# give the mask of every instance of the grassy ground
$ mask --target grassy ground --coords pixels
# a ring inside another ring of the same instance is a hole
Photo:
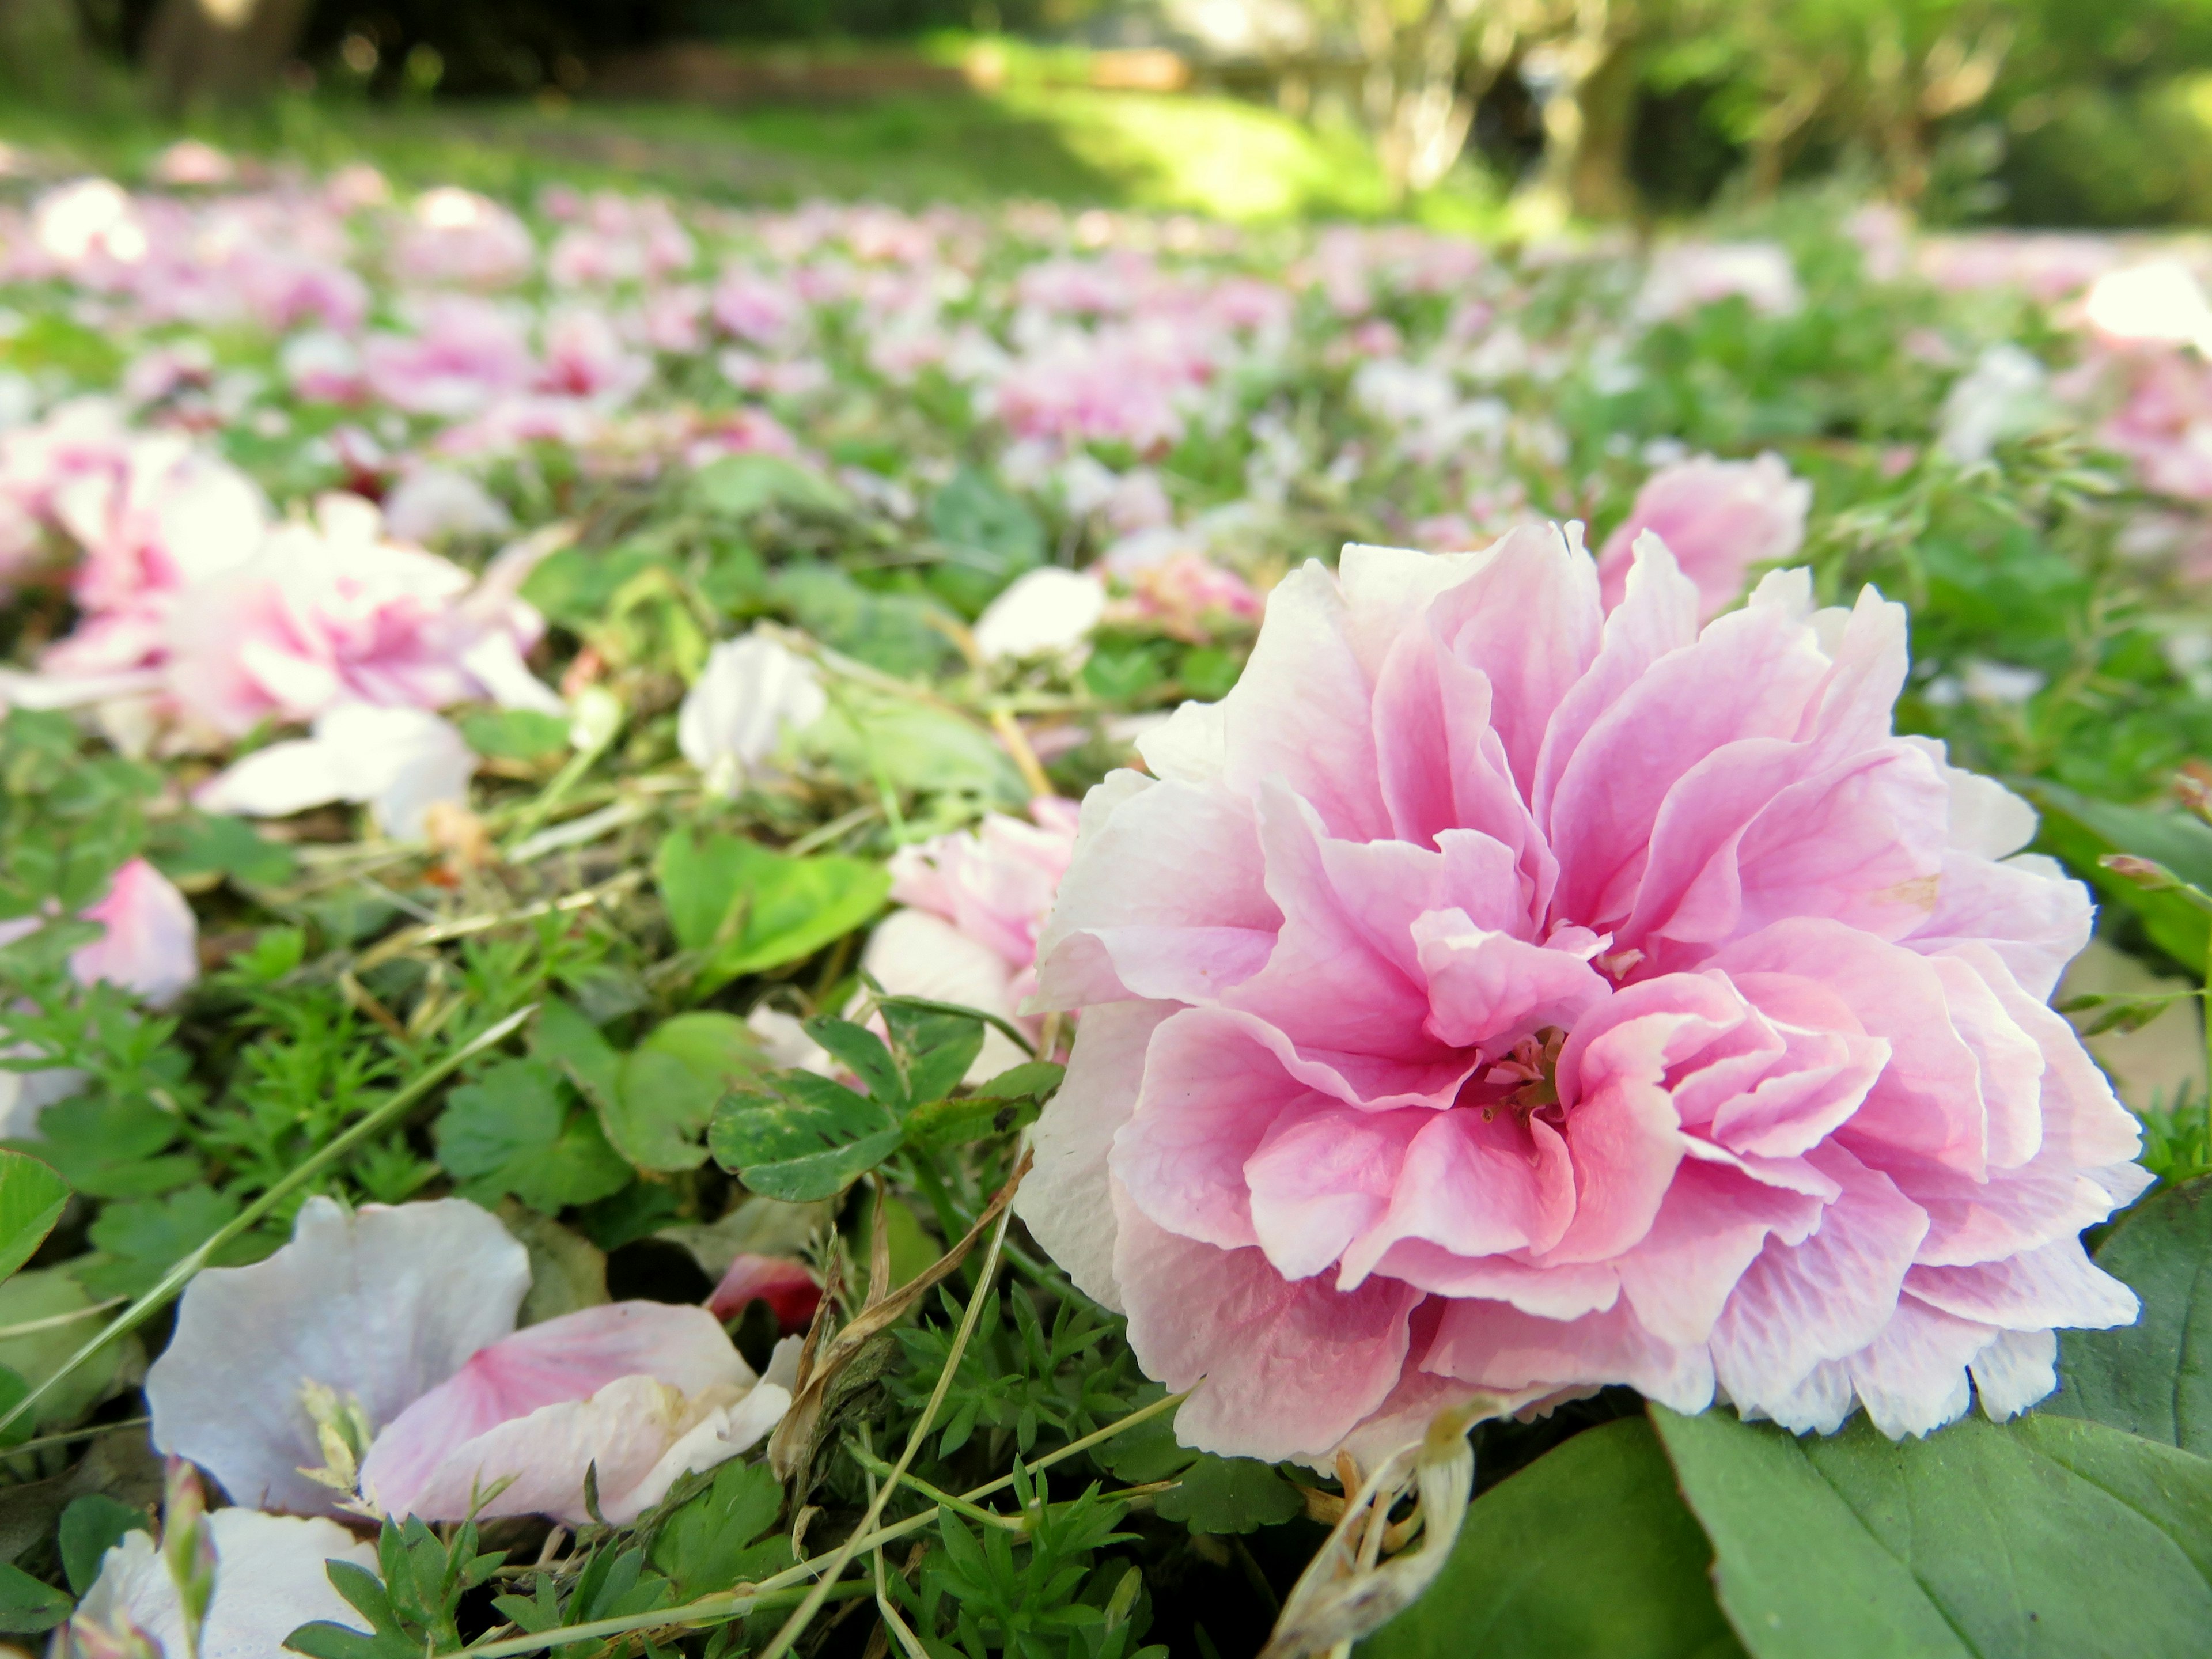
[[[398,106],[332,97],[288,97],[258,112],[193,122],[189,131],[243,154],[291,156],[316,167],[368,160],[404,184],[455,181],[502,194],[526,195],[544,182],[644,185],[738,202],[787,202],[817,195],[913,204],[1030,197],[1075,204],[1194,210],[1239,220],[1382,216],[1392,211],[1386,185],[1364,141],[1352,131],[1319,131],[1263,107],[1222,96],[1105,92],[1017,81],[994,94],[905,95],[867,102],[720,108],[661,103],[423,101]],[[186,130],[154,119],[122,85],[71,108],[0,102],[0,141],[73,165],[134,177],[154,153]],[[1478,228],[1497,212],[1481,179],[1468,173],[1407,206],[1414,216],[1437,225]]]

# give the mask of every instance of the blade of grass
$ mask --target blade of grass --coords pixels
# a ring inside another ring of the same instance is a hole
[[[796,1586],[826,1571],[830,1558],[802,1562],[754,1585],[723,1592],[678,1607],[514,1637],[467,1650],[471,1659],[507,1659],[577,1642],[605,1639],[649,1629],[719,1623],[799,1599]],[[1089,1449],[1182,1403],[1188,1394],[1169,1395],[1036,1461],[1029,1466],[1032,1474]],[[878,1547],[936,1523],[937,1511],[933,1509],[849,1540],[854,1550]],[[962,1495],[970,1504],[1012,1486],[1011,1473]],[[831,1586],[830,1598],[868,1594],[871,1588],[866,1580]]]
[[[931,1395],[902,1454],[872,1499],[860,1522],[830,1562],[809,1597],[799,1604],[758,1658],[781,1659],[804,1632],[827,1595],[829,1590],[859,1550],[929,1433],[976,1324],[985,1297],[996,1271],[1001,1245],[1012,1218],[1011,1205],[1002,1210],[994,1227],[978,1278]]]
[[[262,1194],[219,1231],[170,1268],[162,1278],[72,1354],[64,1364],[0,1416],[1,1435],[88,1360],[142,1322],[181,1291],[217,1251],[250,1230],[293,1192],[366,1140],[396,1121],[469,1060],[508,1038],[536,1010],[533,1003],[510,1014],[395,1092],[392,1097],[312,1154]]]

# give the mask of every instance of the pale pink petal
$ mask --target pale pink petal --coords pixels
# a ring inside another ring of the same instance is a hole
[[[70,957],[72,972],[81,982],[103,981],[132,989],[158,1007],[173,1002],[199,977],[197,922],[189,902],[179,890],[145,860],[133,858],[119,868],[106,896],[81,914],[83,920],[100,923],[105,930],[102,938],[77,950]]]
[[[335,1513],[337,1493],[298,1473],[325,1462],[301,1389],[312,1382],[358,1401],[373,1431],[381,1428],[510,1330],[530,1278],[527,1253],[489,1212],[459,1199],[368,1207],[349,1215],[331,1199],[314,1196],[300,1210],[292,1241],[263,1261],[246,1267],[204,1269],[185,1290],[170,1344],[150,1368],[145,1385],[155,1449],[189,1458],[213,1474],[235,1501],[316,1515]]]
[[[714,1316],[703,1308],[629,1301],[588,1308],[517,1332],[477,1352],[457,1373],[416,1399],[379,1432],[362,1465],[362,1489],[369,1500],[398,1515],[413,1511],[447,1519],[427,1493],[450,1491],[453,1461],[480,1455],[482,1437],[550,1406],[586,1401],[621,1379],[647,1378],[683,1396],[697,1395],[718,1386],[741,1392],[756,1380]],[[620,1437],[647,1432],[624,1419],[615,1428]],[[641,1419],[659,1423],[657,1411],[638,1405]],[[537,1513],[542,1505],[529,1503],[504,1512]],[[602,1469],[602,1492],[611,1490],[612,1468]],[[581,1465],[574,1473],[580,1492]]]
[[[1088,1011],[1079,1024],[1062,1085],[1047,1103],[1034,1130],[1035,1166],[1016,1194],[1014,1211],[1037,1240],[1084,1291],[1119,1311],[1121,1305],[1112,1268],[1115,1233],[1108,1163],[1115,1136],[1134,1109],[1145,1070],[1146,1048],[1153,1031],[1175,1009],[1168,1003],[1114,1002]]]

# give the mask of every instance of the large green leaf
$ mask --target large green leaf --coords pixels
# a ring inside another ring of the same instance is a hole
[[[2132,1326],[2106,1331],[2068,1331],[2060,1340],[2061,1389],[2041,1408],[2047,1413],[2087,1418],[2205,1455],[2212,1455],[2212,1176],[2154,1194],[2130,1212],[2096,1253],[2099,1265],[2129,1284],[2142,1300],[2142,1316]]]
[[[1706,1575],[1712,1552],[1676,1491],[1674,1478],[1647,1423],[1629,1418],[1579,1433],[1484,1494],[1471,1506],[1449,1562],[1422,1598],[1363,1645],[1364,1659],[1731,1659],[1741,1652],[1718,1608]]]
[[[731,518],[745,518],[770,506],[786,505],[828,514],[849,510],[851,497],[839,486],[817,471],[781,457],[759,452],[724,456],[702,469],[690,482],[692,501],[706,511]]]
[[[2175,1659],[2203,1654],[2212,1624],[2212,1462],[2096,1423],[2034,1416],[2006,1428],[1970,1418],[1923,1440],[1888,1441],[1862,1418],[1835,1436],[1798,1438],[1773,1425],[1745,1424],[1723,1409],[1686,1418],[1655,1405],[1651,1413],[1689,1503],[1716,1547],[1718,1598],[1755,1659],[1825,1659],[1863,1654],[1889,1659]]]
[[[826,714],[797,737],[800,750],[871,793],[881,780],[902,792],[972,795],[1012,811],[1027,800],[1027,787],[1000,744],[984,730],[943,708],[908,697],[860,687],[844,689]]]
[[[718,1163],[738,1174],[747,1188],[766,1196],[799,1204],[830,1199],[898,1148],[903,1133],[890,1109],[830,1079],[799,1071],[771,1078],[762,1088],[731,1094],[716,1109],[708,1135],[709,1148]]]
[[[1016,577],[1043,562],[1047,532],[1034,511],[983,472],[963,466],[934,495],[928,510],[928,524],[944,548],[944,561],[930,576],[931,588],[972,617]]]
[[[0,1279],[22,1267],[52,1229],[66,1206],[71,1193],[60,1176],[45,1163],[20,1152],[0,1150]]]
[[[0,1285],[0,1326],[16,1333],[0,1338],[0,1364],[35,1387],[63,1370],[86,1340],[100,1328],[93,1299],[69,1268],[45,1268],[20,1273]],[[33,1414],[40,1429],[73,1423],[111,1391],[136,1343],[129,1338],[111,1344],[75,1370],[40,1401]]]
[[[696,987],[702,994],[733,978],[799,960],[868,921],[884,902],[891,878],[883,866],[833,854],[794,858],[732,836],[677,830],[663,842],[655,870],[673,933],[684,950],[701,952],[704,959]]]
[[[724,1093],[758,1079],[763,1066],[757,1041],[742,1020],[723,1012],[697,1012],[677,1016],[658,1026],[623,1061],[611,1109],[602,1119],[616,1147],[641,1168],[676,1172],[697,1167],[708,1157],[700,1138]]]
[[[476,1083],[454,1090],[433,1130],[440,1162],[464,1182],[464,1194],[486,1203],[501,1194],[513,1194],[533,1208],[554,1215],[568,1205],[588,1203],[617,1191],[631,1179],[631,1170],[609,1145],[595,1117],[571,1108],[559,1075],[542,1060],[504,1060],[487,1069]]]
[[[2212,919],[2179,892],[2148,890],[2102,867],[2098,860],[2112,853],[2127,854],[2160,863],[2182,879],[2212,892],[2212,827],[2185,814],[2157,811],[2093,799],[2054,784],[2039,781],[2025,787],[2041,815],[2038,844],[2057,854],[2106,899],[2136,915],[2158,947],[2192,970],[2202,971],[2207,961],[2208,933]]]

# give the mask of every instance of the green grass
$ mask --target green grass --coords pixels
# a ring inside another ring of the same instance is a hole
[[[334,97],[283,98],[262,111],[174,125],[151,118],[119,87],[95,106],[68,110],[0,101],[0,140],[70,164],[136,178],[159,149],[186,130],[240,154],[289,157],[316,168],[366,160],[407,186],[450,181],[519,198],[550,182],[666,189],[729,202],[781,204],[817,196],[909,204],[1031,198],[1068,204],[1188,210],[1243,221],[1390,216],[1389,193],[1366,142],[1352,131],[1321,131],[1267,108],[1222,96],[1101,92],[1012,76],[997,94],[904,95],[862,103],[764,105],[739,110],[658,103],[420,102],[393,106]],[[1468,171],[1407,206],[1411,216],[1441,227],[1480,228],[1498,211],[1482,179]]]

